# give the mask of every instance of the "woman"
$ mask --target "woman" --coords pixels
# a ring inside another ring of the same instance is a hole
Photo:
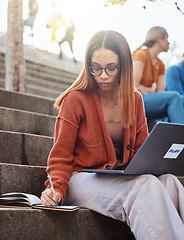
[[[50,174],[54,188],[50,188],[48,180],[46,183],[46,189],[42,193],[41,199],[43,205],[56,205],[57,201],[78,205],[83,208],[88,208],[107,216],[123,221],[127,222],[135,236],[137,240],[160,239],[180,239],[184,232],[184,191],[183,187],[176,177],[169,175],[164,175],[158,178],[151,175],[131,176],[107,176],[81,172],[82,168],[90,168],[103,169],[107,168],[118,169],[125,169],[146,138],[148,134],[147,126],[142,98],[140,93],[134,89],[134,83],[132,73],[132,62],[131,53],[126,39],[119,33],[112,31],[100,31],[93,36],[89,42],[86,51],[84,68],[81,74],[71,87],[58,97],[55,104],[60,109],[56,124],[54,145],[49,155],[47,172]]]
[[[155,26],[147,32],[145,41],[133,54],[133,62],[134,72],[135,86],[142,94],[144,102],[146,114],[148,121],[151,120],[163,118],[168,117],[169,122],[178,123],[184,124],[184,97],[178,93],[173,91],[165,91],[165,67],[163,62],[158,58],[158,54],[162,52],[167,52],[169,47],[168,37],[168,33],[164,28],[159,26]]]

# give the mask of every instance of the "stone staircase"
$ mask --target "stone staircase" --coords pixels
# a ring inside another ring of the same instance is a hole
[[[26,62],[28,93],[25,94],[4,90],[4,78],[5,74],[4,63],[4,52],[0,44],[0,141],[0,193],[11,192],[23,192],[35,194],[39,197],[44,188],[44,183],[46,179],[46,172],[47,158],[53,143],[54,129],[55,121],[58,111],[53,108],[54,100],[57,96],[73,82],[77,75],[77,71],[71,74],[71,67],[73,63],[70,62],[70,67],[64,66],[66,63],[62,58],[63,64],[62,72],[62,63],[60,67],[61,60],[55,59],[55,67],[47,66],[45,60],[39,60],[47,53],[32,53],[28,54],[29,58]],[[104,216],[87,209],[81,209],[75,212],[62,212],[34,209],[4,208],[0,208],[0,239],[5,240],[43,240],[47,239],[68,240],[95,240],[102,240],[135,239],[126,224]],[[48,53],[50,59],[54,57]],[[31,59],[31,54],[36,56]],[[53,85],[58,87],[54,90]],[[58,66],[57,72],[56,65]]]
[[[60,60],[57,55],[28,46],[24,45],[24,52],[26,63],[26,77],[27,93],[29,94],[41,96],[49,98],[54,99],[59,95],[72,84],[80,72],[83,65],[79,60],[76,64],[72,59],[70,59],[65,56]],[[0,88],[4,88],[5,78],[5,64],[6,42],[6,37],[0,39]]]

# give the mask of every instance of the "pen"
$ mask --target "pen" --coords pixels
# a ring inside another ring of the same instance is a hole
[[[47,172],[47,176],[50,186],[53,190],[55,193],[53,186],[50,176],[49,172],[48,174]],[[58,201],[56,201],[56,206],[58,206]]]

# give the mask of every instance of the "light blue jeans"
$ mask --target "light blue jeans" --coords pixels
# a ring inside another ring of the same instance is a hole
[[[173,123],[177,123],[184,124],[184,95],[180,95],[180,94],[174,91],[166,91],[164,92],[160,92],[142,95],[143,97],[144,104],[145,106],[146,116],[148,120],[154,120],[159,119],[159,120],[163,118],[168,117],[168,121]]]

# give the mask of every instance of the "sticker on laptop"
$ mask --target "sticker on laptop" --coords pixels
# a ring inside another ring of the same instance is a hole
[[[164,158],[169,158],[176,159],[183,149],[184,148],[184,144],[172,144],[168,151],[167,152],[164,156]]]

